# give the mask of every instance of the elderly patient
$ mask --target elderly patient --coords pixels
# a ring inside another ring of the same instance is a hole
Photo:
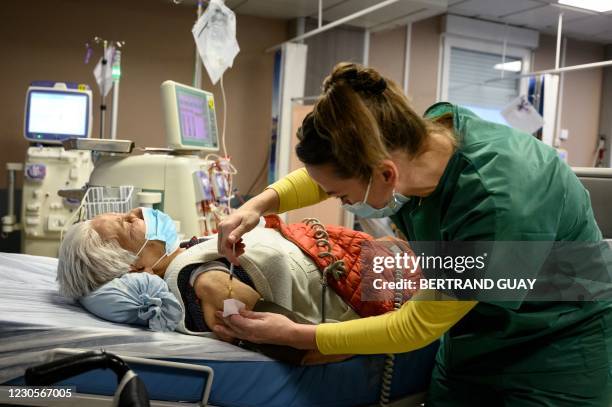
[[[61,294],[76,299],[87,295],[108,282],[129,272],[142,272],[155,274],[165,279],[175,296],[182,297],[186,310],[186,319],[194,320],[184,331],[209,331],[216,325],[224,325],[223,320],[215,315],[216,311],[223,309],[223,301],[230,296],[228,270],[229,263],[218,254],[216,238],[186,249],[178,248],[169,254],[165,242],[158,240],[147,240],[148,235],[142,209],[138,208],[128,213],[108,213],[70,227],[61,246],[58,267],[58,280]],[[241,259],[241,267],[236,267],[236,276],[231,283],[231,296],[245,304],[247,309],[252,309],[261,298],[280,305],[313,322],[318,322],[321,314],[321,297],[320,274],[316,264],[294,244],[290,242],[274,229],[258,228],[244,236],[248,249]],[[333,290],[326,290],[326,314],[328,320],[346,320],[359,317]],[[193,308],[193,301],[201,314],[203,321],[198,321],[189,310]],[[222,340],[231,341],[231,338],[218,335]],[[191,299],[188,292],[194,293]]]

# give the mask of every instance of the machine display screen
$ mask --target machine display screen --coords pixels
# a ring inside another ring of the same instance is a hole
[[[88,95],[71,92],[45,91],[30,91],[28,101],[26,123],[26,131],[30,138],[44,140],[54,139],[54,140],[71,137],[86,137],[88,133],[88,128],[89,100]]]
[[[199,94],[185,89],[181,89],[177,87],[176,92],[182,143],[195,146],[213,148],[217,147],[217,136],[214,130],[211,131],[211,115],[212,106],[209,106],[209,102],[205,95]],[[212,115],[215,114],[213,109]]]

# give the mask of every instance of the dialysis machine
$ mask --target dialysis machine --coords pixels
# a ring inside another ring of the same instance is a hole
[[[171,81],[165,81],[161,87],[161,91],[166,133],[167,148],[143,148],[144,154],[131,154],[133,143],[125,140],[69,140],[63,143],[67,148],[96,150],[100,155],[96,160],[88,185],[89,189],[96,188],[103,190],[133,187],[133,194],[130,205],[120,206],[122,211],[135,206],[150,206],[168,213],[176,222],[180,235],[186,238],[209,235],[217,232],[217,222],[230,211],[230,201],[232,193],[232,176],[235,172],[228,159],[213,153],[219,152],[219,141],[215,113],[215,106],[212,93]],[[85,206],[96,206],[96,202],[84,202]]]
[[[5,233],[18,229],[22,230],[22,252],[28,254],[56,257],[58,253],[61,231],[80,202],[60,197],[57,191],[67,188],[82,188],[88,180],[93,167],[90,151],[66,151],[61,144],[63,140],[70,138],[84,139],[90,137],[92,125],[92,92],[87,85],[73,83],[42,82],[32,82],[26,94],[24,128],[25,138],[32,144],[28,148],[24,167],[23,194],[21,212],[21,224],[16,226],[12,205],[9,205],[9,214],[2,218],[2,226]],[[9,177],[14,181],[14,171],[22,167],[16,163],[8,163]],[[14,202],[14,184],[10,192],[9,202]]]

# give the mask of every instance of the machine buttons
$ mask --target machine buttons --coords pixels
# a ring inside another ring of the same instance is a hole
[[[25,220],[26,226],[36,226],[40,224],[40,217],[26,217]]]
[[[37,164],[32,163],[26,164],[25,171],[25,175],[26,179],[34,181],[41,181],[45,178],[46,174],[46,165],[42,164]]]
[[[41,199],[43,195],[43,191],[41,189],[37,189],[33,191],[33,196],[35,200],[39,200]]]
[[[35,203],[30,203],[26,205],[26,211],[31,212],[37,212],[40,210],[40,206],[38,203],[34,202]]]

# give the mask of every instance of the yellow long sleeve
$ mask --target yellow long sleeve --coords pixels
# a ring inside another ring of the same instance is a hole
[[[365,354],[398,353],[407,352],[424,347],[440,337],[471,310],[478,303],[473,301],[439,301],[413,300],[405,303],[399,310],[378,316],[337,323],[320,324],[316,329],[316,341],[318,349],[324,354]]]
[[[295,209],[306,207],[321,202],[329,197],[325,192],[309,175],[305,168],[301,168],[290,173],[278,181],[267,187],[277,192],[280,201],[278,213],[283,213]]]

